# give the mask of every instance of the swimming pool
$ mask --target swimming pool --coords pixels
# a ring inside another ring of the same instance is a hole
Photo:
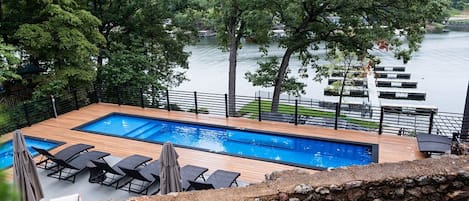
[[[196,124],[192,122],[181,122],[117,113],[112,113],[105,116],[75,128],[75,130],[139,140],[148,142],[159,143],[163,143],[169,141],[177,146],[230,155],[286,164],[296,166],[316,169],[335,168],[343,166],[358,165],[364,165],[378,161],[378,145],[374,144],[361,143],[315,138],[310,138],[288,134],[275,133],[242,129],[204,124]]]
[[[52,149],[60,145],[65,144],[62,142],[54,141],[50,140],[37,138],[28,136],[24,136],[27,148],[33,157],[37,155],[38,154],[32,147],[36,147],[48,150]],[[12,166],[13,164],[13,142],[14,141],[10,140],[0,145],[0,170],[8,168]]]

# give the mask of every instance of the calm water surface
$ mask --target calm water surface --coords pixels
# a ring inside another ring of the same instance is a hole
[[[469,78],[469,32],[451,32],[443,34],[427,34],[420,50],[414,54],[412,60],[406,65],[406,71],[412,73],[411,80],[419,81],[417,90],[422,90],[428,93],[426,101],[403,101],[410,104],[434,105],[438,107],[440,111],[462,113],[464,108],[464,104]],[[188,51],[192,52],[189,62],[190,69],[187,72],[187,76],[190,80],[175,89],[177,90],[196,91],[218,93],[226,93],[228,88],[228,53],[220,50],[216,45],[215,40],[208,39],[204,39],[194,46],[188,47]],[[245,72],[249,71],[253,71],[258,67],[257,62],[261,55],[258,51],[258,47],[251,44],[243,44],[243,48],[239,51],[237,73],[237,94],[252,96],[257,91],[273,91],[273,88],[269,88],[253,87],[244,77]],[[323,88],[328,85],[326,81],[320,82],[315,82],[310,79],[303,80],[307,85],[305,97],[322,100],[331,100],[335,97],[325,97],[323,94]],[[377,52],[383,59],[382,65],[402,65],[402,62],[396,60],[386,52]],[[281,57],[285,51],[272,43],[269,54]],[[295,58],[289,63],[293,73],[300,66],[300,62]],[[383,100],[383,102],[394,102],[396,101]]]

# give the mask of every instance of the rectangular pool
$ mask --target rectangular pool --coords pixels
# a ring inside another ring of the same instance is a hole
[[[60,145],[65,144],[62,142],[54,141],[50,140],[32,137],[28,136],[24,136],[27,148],[33,157],[37,155],[38,154],[32,147],[36,147],[48,150],[52,149]],[[2,170],[11,167],[13,164],[13,142],[14,141],[10,140],[5,142],[0,145],[0,170]]]
[[[117,113],[112,113],[96,120],[90,122],[73,129],[94,133],[120,137],[162,144],[167,141],[172,142],[176,146],[235,156],[280,163],[290,165],[315,169],[337,168],[338,167],[356,165],[365,165],[378,161],[378,145],[374,144],[360,143],[326,139],[312,138],[287,134],[233,128],[222,126],[203,124],[197,124],[190,122],[181,122]]]

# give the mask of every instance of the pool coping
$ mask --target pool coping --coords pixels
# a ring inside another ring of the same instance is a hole
[[[105,133],[101,132],[89,131],[82,130],[82,128],[88,125],[96,122],[113,115],[120,115],[140,118],[144,118],[162,121],[172,122],[179,123],[183,123],[193,125],[206,126],[218,128],[261,133],[262,134],[266,134],[280,136],[285,136],[325,141],[332,142],[344,143],[356,145],[367,146],[371,146],[372,163],[378,163],[379,157],[379,145],[377,144],[353,141],[342,140],[338,139],[319,137],[308,136],[297,134],[278,132],[245,128],[214,124],[181,120],[168,119],[164,118],[155,117],[132,114],[123,113],[119,112],[112,112],[110,113],[72,128],[70,129],[77,131],[102,135],[121,138],[126,139],[133,140],[162,145],[163,143],[159,142],[122,136],[118,136]],[[243,158],[263,161],[286,165],[297,167],[310,169],[315,170],[325,170],[329,168],[313,166],[309,166],[296,163],[279,161],[257,157],[249,156],[245,156],[223,152],[219,152],[207,149],[193,147],[182,145],[178,145],[174,144],[174,146],[189,149],[230,156]]]
[[[49,151],[65,144],[66,144],[66,142],[55,140],[44,138],[37,137],[33,136],[25,135],[24,133],[24,138],[28,138],[36,140],[44,141],[53,143],[57,144],[56,146],[46,149],[45,150]],[[0,169],[0,171],[2,171],[11,168],[13,166],[13,162],[12,165],[7,166],[3,169]],[[9,139],[9,140],[2,142],[2,144],[13,140],[14,139]],[[35,155],[30,154],[33,158],[41,154],[39,154],[39,153]]]

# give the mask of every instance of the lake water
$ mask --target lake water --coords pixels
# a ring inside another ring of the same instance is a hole
[[[420,50],[414,54],[412,60],[406,65],[406,71],[411,73],[411,80],[418,81],[417,90],[421,90],[427,93],[426,101],[410,101],[382,100],[384,102],[395,102],[437,106],[439,111],[463,113],[465,98],[469,80],[469,32],[450,32],[443,34],[427,34]],[[179,90],[218,93],[228,93],[228,52],[223,52],[217,47],[215,39],[202,39],[197,45],[188,47],[187,50],[192,52],[189,62],[189,69],[186,75],[191,80],[174,89]],[[238,52],[237,81],[236,86],[238,95],[253,96],[255,92],[260,91],[272,92],[274,88],[253,87],[244,77],[245,72],[256,70],[258,66],[257,62],[261,55],[258,51],[258,46],[251,44],[243,44],[243,48]],[[307,85],[305,97],[321,100],[329,100],[338,99],[335,97],[327,97],[323,95],[323,90],[328,81],[316,82],[309,78],[304,80]],[[382,65],[402,65],[401,61],[396,60],[387,52],[377,52],[382,58]],[[285,51],[272,43],[268,54],[281,57]],[[301,63],[294,58],[289,62],[293,74]]]

